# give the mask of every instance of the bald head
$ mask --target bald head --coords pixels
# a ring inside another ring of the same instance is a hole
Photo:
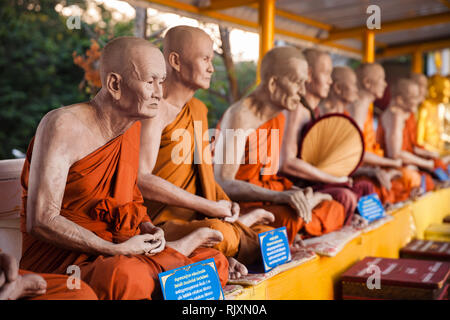
[[[414,81],[412,79],[406,78],[400,78],[395,85],[393,89],[393,96],[399,96],[397,95],[404,96],[408,95],[413,91],[417,91],[418,89],[418,84]]]
[[[99,99],[111,99],[114,103],[115,108],[121,109],[124,114],[130,118],[139,119],[155,117],[158,113],[159,103],[162,97],[162,82],[164,81],[166,74],[164,58],[160,50],[151,44],[146,40],[134,37],[121,37],[113,40],[108,43],[103,50],[100,60],[100,71],[102,87],[98,95]]]
[[[306,59],[310,68],[315,68],[319,63],[320,65],[320,59],[324,57],[328,57],[329,59],[329,54],[323,51],[313,48],[307,48],[309,49],[305,49],[304,52],[303,52]]]
[[[330,87],[332,82],[331,75],[333,66],[331,58],[329,54],[323,51],[316,49],[307,49],[303,52],[307,61],[309,69],[310,77],[309,81],[306,86],[308,94],[316,97],[320,100],[321,99],[325,99],[328,95]]]
[[[356,70],[356,74],[358,78],[359,81],[362,81],[364,77],[369,77],[377,75],[381,73],[385,74],[384,73],[384,69],[380,64],[376,63],[363,63],[358,66]]]
[[[116,73],[125,79],[132,75],[138,79],[142,79],[142,66],[150,61],[160,64],[162,55],[159,49],[144,39],[135,37],[120,37],[111,41],[103,48],[100,60],[100,74],[102,83],[102,87],[106,85],[106,78],[109,73]]]
[[[267,52],[264,56],[261,63],[260,74],[261,79],[262,83],[267,83],[271,77],[279,77],[286,76],[293,72],[292,66],[300,60],[306,63],[305,57],[300,50],[294,47],[284,46],[286,47],[276,47]]]
[[[411,73],[410,78],[418,84],[421,98],[422,102],[426,97],[427,93],[428,81],[427,77],[423,74],[419,73]]]
[[[350,68],[346,66],[338,66],[333,68],[331,77],[333,82],[331,91],[335,96],[346,103],[354,102],[357,98],[358,89],[357,84],[357,78],[355,72]]]
[[[363,63],[356,68],[356,73],[358,81],[359,88],[368,92],[378,99],[383,97],[385,88],[386,88],[387,84],[385,80],[385,75],[384,68],[380,64],[376,63]]]
[[[213,41],[206,32],[199,28],[188,26],[183,25],[174,27],[168,30],[164,38],[163,43],[163,51],[166,61],[168,61],[168,57],[171,52],[175,52],[184,57],[190,57],[196,53],[198,45],[205,43],[210,44],[212,47]]]
[[[409,78],[400,78],[396,83],[393,89],[393,99],[396,106],[400,107],[405,110],[410,111],[415,111],[417,107],[420,102],[420,97],[419,86],[416,82]]]
[[[354,79],[356,82],[356,75],[354,71],[349,67],[345,66],[336,66],[335,68],[334,66],[332,73],[332,77],[333,83],[340,83],[350,81]]]
[[[166,85],[177,84],[193,90],[202,89],[209,89],[211,77],[214,71],[213,62],[214,55],[213,42],[209,35],[201,29],[188,26],[177,26],[169,30],[164,37],[163,46],[164,58],[165,56],[168,79]],[[171,94],[168,89],[167,95]]]

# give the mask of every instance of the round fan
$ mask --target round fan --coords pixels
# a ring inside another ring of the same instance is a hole
[[[356,123],[348,116],[341,114],[333,113],[321,117],[314,122],[307,130],[303,136],[299,150],[300,158],[319,169],[327,173],[338,177],[351,175],[358,167],[362,160],[364,153],[364,142],[362,134]]]

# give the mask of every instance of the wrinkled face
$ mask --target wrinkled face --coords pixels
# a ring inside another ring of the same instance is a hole
[[[274,89],[271,95],[271,101],[276,105],[284,109],[291,111],[296,109],[300,104],[301,96],[306,93],[305,84],[308,79],[308,66],[306,61],[294,58],[288,61],[289,67],[289,72],[282,76],[274,78]]]
[[[377,67],[373,68],[372,75],[370,76],[372,81],[371,82],[371,90],[377,99],[381,99],[383,97],[387,84],[385,80],[385,73],[383,67],[379,66],[375,66]]]
[[[146,48],[140,57],[129,62],[131,65],[126,75],[125,74],[121,83],[121,97],[119,103],[121,109],[130,117],[139,119],[155,117],[158,113],[160,101],[162,97],[162,84],[166,76],[166,71],[164,58],[161,52],[155,48]]]
[[[341,98],[347,103],[353,103],[358,97],[358,93],[357,78],[355,74],[351,73],[347,75],[346,74],[345,81],[340,82],[342,92],[341,93]]]
[[[212,40],[206,35],[201,34],[197,37],[195,42],[187,45],[184,52],[180,55],[180,75],[184,82],[186,83],[195,90],[200,89],[209,89],[211,78],[214,71],[213,63],[214,53]]]
[[[321,54],[316,60],[314,65],[312,65],[310,70],[311,72],[309,81],[307,85],[307,90],[313,94],[323,99],[325,99],[328,95],[332,81],[331,75],[332,73],[332,60],[328,54]]]
[[[422,100],[421,99],[420,89],[418,85],[416,84],[410,84],[402,95],[402,97],[404,105],[404,109],[410,112],[416,112],[418,108],[418,107]]]

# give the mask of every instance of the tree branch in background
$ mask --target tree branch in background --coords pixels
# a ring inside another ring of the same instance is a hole
[[[220,98],[221,99],[225,100],[223,101],[228,101],[228,95],[225,94],[213,89],[209,88],[207,91],[212,94]]]
[[[222,45],[222,53],[221,57],[223,58],[229,82],[229,96],[226,100],[231,104],[240,99],[241,95],[239,90],[235,67],[232,57],[231,53],[230,38],[230,29],[219,25],[219,28]]]
[[[135,28],[134,32],[136,37],[147,39],[146,35],[147,25],[147,8],[144,8],[136,6],[137,7],[134,7],[136,11],[135,22]]]

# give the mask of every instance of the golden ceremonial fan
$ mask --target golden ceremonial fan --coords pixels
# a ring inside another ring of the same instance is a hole
[[[299,155],[301,159],[327,173],[338,177],[351,175],[357,169],[361,162],[364,154],[364,140],[361,132],[356,123],[349,117],[343,114],[332,113],[334,114],[328,114],[317,119],[306,131],[301,142],[299,149]]]

